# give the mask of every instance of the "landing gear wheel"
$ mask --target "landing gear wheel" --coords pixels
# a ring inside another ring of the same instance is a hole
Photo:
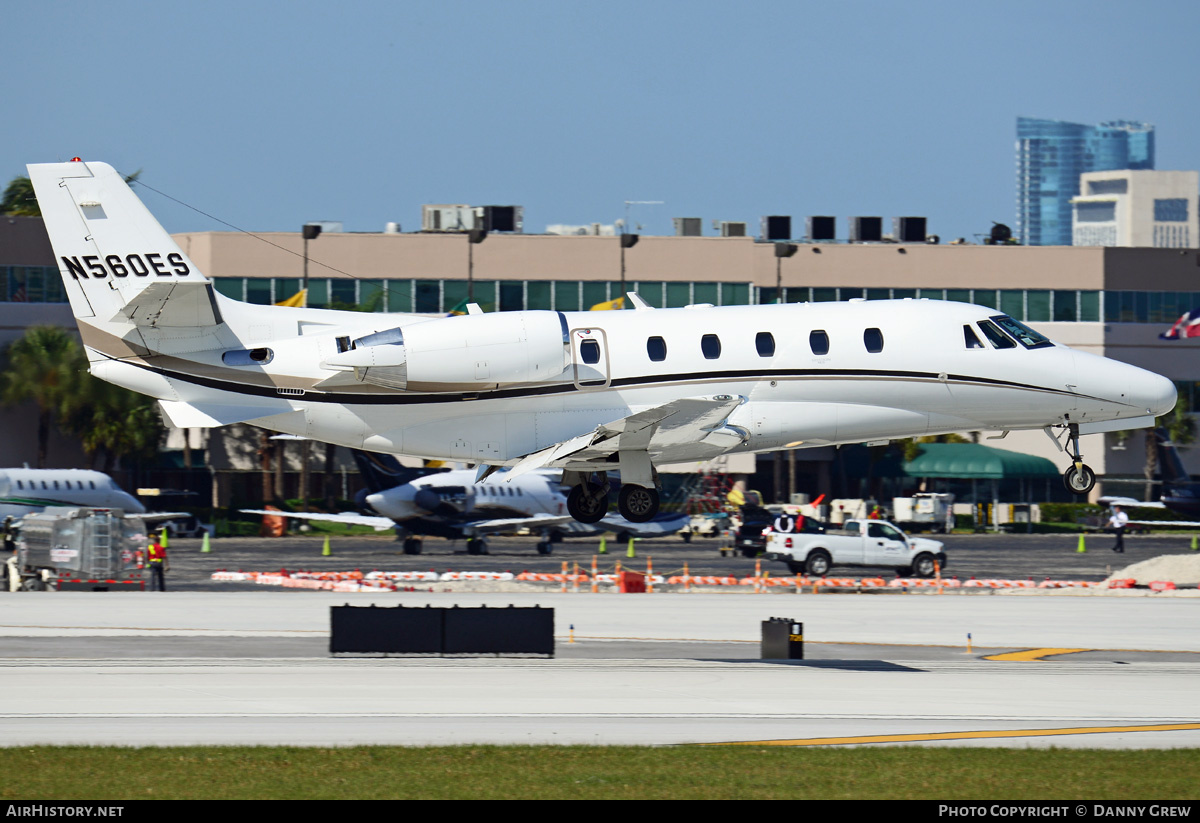
[[[574,486],[568,495],[567,502],[568,512],[572,518],[580,522],[589,524],[598,522],[606,515],[608,508],[608,492],[601,493],[601,485],[589,483],[586,490],[582,484]]]
[[[405,538],[403,545],[403,552],[407,555],[420,555],[422,551],[422,543],[419,539],[413,538]]]
[[[552,553],[552,543],[548,541],[541,541],[536,544],[537,553],[540,555],[548,555]]]
[[[470,538],[467,542],[467,553],[471,555],[487,555],[488,553],[486,540],[482,538]]]
[[[654,489],[628,484],[622,486],[618,499],[618,510],[623,517],[631,522],[642,523],[650,521],[658,513],[660,501],[659,493]]]
[[[1095,485],[1096,479],[1093,471],[1086,464],[1081,464],[1078,468],[1073,465],[1063,474],[1063,485],[1072,493],[1079,496],[1088,494]]]
[[[692,540],[693,534],[690,530],[684,530],[679,533],[684,543],[690,544]]]

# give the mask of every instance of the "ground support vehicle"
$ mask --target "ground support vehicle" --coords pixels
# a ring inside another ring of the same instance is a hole
[[[953,530],[955,521],[953,512],[954,494],[918,493],[910,498],[895,498],[892,505],[893,513],[892,522],[911,531],[928,530],[939,533],[947,533]]]
[[[930,577],[947,564],[944,546],[941,542],[923,538],[910,537],[887,521],[848,520],[839,531],[830,530],[824,533],[772,533],[767,536],[766,558],[786,563],[792,573],[824,577],[832,566],[866,566],[891,568],[902,576]]]
[[[144,521],[138,516],[126,516],[122,510],[63,507],[48,507],[43,512],[27,515],[23,518],[17,543],[17,564],[20,577],[20,589],[24,591],[60,590],[104,591],[115,590],[145,590],[144,571],[147,534]]]

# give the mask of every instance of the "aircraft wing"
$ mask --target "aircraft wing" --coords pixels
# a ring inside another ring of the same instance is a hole
[[[672,534],[687,526],[691,520],[690,515],[685,514],[669,515],[661,515],[648,522],[642,523],[633,523],[616,514],[605,515],[600,522],[610,531],[614,532],[631,534],[637,537],[647,538]]]
[[[152,513],[139,513],[126,515],[129,517],[135,517],[149,523],[190,516],[190,514],[185,512],[154,512]]]
[[[397,523],[389,517],[366,515],[354,513],[346,513],[334,514],[303,512],[289,512],[265,510],[239,510],[240,512],[264,515],[288,517],[318,521],[342,523],[349,525],[364,525],[373,527],[378,531],[383,531],[397,527]]]
[[[463,531],[475,534],[495,533],[516,528],[545,528],[574,522],[573,518],[567,515],[559,516],[547,514],[539,514],[526,517],[504,518],[467,522],[462,524]]]
[[[601,460],[620,450],[632,450],[654,452],[682,444],[698,442],[720,427],[732,411],[745,401],[741,396],[720,395],[713,397],[698,397],[680,398],[665,404],[640,411],[598,427],[591,432],[558,443],[522,457],[508,472],[507,477],[511,479],[536,469],[556,465],[565,465],[566,461]],[[741,441],[739,437],[730,438],[729,449]]]
[[[1160,502],[1147,502],[1139,501],[1129,497],[1111,496],[1099,497],[1097,502],[1110,506],[1116,505],[1128,508],[1139,508],[1166,509],[1166,506]]]

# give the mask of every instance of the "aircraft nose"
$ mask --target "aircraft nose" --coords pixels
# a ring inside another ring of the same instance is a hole
[[[1121,388],[1120,401],[1133,407],[1139,412],[1157,417],[1167,413],[1174,407],[1177,401],[1177,389],[1172,381],[1156,373],[1130,365],[1125,365],[1120,374],[1110,371],[1113,388]]]

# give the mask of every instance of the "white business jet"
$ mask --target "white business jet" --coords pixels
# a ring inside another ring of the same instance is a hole
[[[585,312],[519,311],[434,318],[245,304],[220,295],[109,165],[78,161],[28,167],[94,376],[157,398],[169,420],[181,428],[244,422],[353,448],[478,464],[477,480],[503,466],[507,483],[536,468],[562,469],[571,517],[595,523],[608,512],[609,471],[621,471],[618,511],[631,522],[647,522],[658,510],[656,464],[709,460],[720,454],[875,441],[961,431],[1032,429],[1066,432],[1073,463],[1063,480],[1077,494],[1087,493],[1096,481],[1079,451],[1080,434],[1149,426],[1176,403],[1174,384],[1155,373],[1062,346],[994,309],[952,302],[914,300],[652,309],[632,294],[635,311]]]
[[[112,478],[102,472],[76,469],[44,469],[12,468],[0,470],[0,520],[6,517],[20,518],[27,514],[40,511],[51,506],[76,506],[120,509],[130,514],[146,512],[141,502],[120,488]]]
[[[465,538],[468,554],[488,554],[486,536],[524,528],[540,536],[536,548],[539,554],[552,554],[553,545],[566,537],[586,537],[610,530],[622,541],[631,537],[648,538],[670,535],[689,525],[690,518],[687,514],[659,515],[647,523],[632,523],[615,514],[606,514],[595,526],[577,522],[566,513],[567,495],[563,492],[557,471],[545,469],[527,473],[509,484],[501,471],[475,484],[476,471],[464,470],[430,473],[426,470],[402,468],[393,456],[352,451],[367,487],[355,500],[365,512],[336,513],[290,512],[244,509],[246,513],[369,526],[377,530],[396,529],[406,554],[421,554],[423,536],[434,536],[454,540]]]

